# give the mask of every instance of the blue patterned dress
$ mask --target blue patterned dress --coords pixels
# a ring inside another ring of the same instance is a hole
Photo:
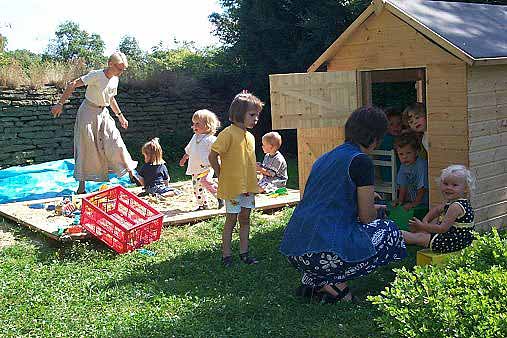
[[[349,168],[352,161],[358,154],[363,154],[357,145],[347,142],[320,157],[314,164],[308,180],[303,198],[296,208],[285,230],[280,249],[294,267],[302,273],[302,284],[315,287],[342,282],[368,274],[380,266],[395,260],[402,260],[406,255],[405,244],[401,233],[393,221],[378,219],[368,224],[364,224],[358,221],[357,187],[349,174]]]

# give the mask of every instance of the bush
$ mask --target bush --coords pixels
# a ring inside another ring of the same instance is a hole
[[[393,284],[379,295],[369,297],[370,301],[377,306],[381,314],[376,320],[384,332],[390,336],[417,337],[506,337],[507,330],[507,241],[499,236],[495,229],[489,234],[481,236],[470,247],[465,249],[461,255],[455,255],[446,266],[416,266],[412,272],[404,268],[396,270],[397,276]]]

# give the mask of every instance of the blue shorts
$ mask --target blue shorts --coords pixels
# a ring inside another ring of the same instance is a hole
[[[253,193],[244,193],[237,196],[233,199],[227,199],[223,201],[225,201],[226,213],[238,214],[241,210],[241,208],[246,208],[251,209],[255,208],[255,194]]]

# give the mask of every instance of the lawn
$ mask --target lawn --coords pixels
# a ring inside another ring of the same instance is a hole
[[[332,336],[355,337],[378,337],[380,334],[373,320],[378,311],[366,300],[367,295],[377,294],[395,278],[391,268],[403,266],[413,267],[415,250],[411,247],[409,258],[402,262],[385,267],[368,276],[351,282],[351,289],[360,300],[358,304],[341,303],[333,305],[309,303],[294,297],[293,290],[298,284],[298,274],[277,251],[284,227],[293,209],[288,209],[273,215],[254,213],[251,237],[251,251],[262,261],[256,266],[241,265],[236,255],[233,267],[225,270],[220,263],[220,246],[223,217],[193,225],[164,229],[161,240],[148,246],[156,255],[150,256],[136,252],[119,256],[98,242],[74,243],[61,246],[19,227],[4,221],[2,227],[17,236],[16,244],[0,250],[0,323],[3,336],[107,336],[121,337],[150,336],[246,336],[328,337]],[[234,252],[238,251],[238,234],[234,233]]]

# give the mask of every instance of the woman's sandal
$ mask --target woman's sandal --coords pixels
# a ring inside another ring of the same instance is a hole
[[[320,298],[321,294],[318,292],[318,288],[302,284],[297,288],[295,290],[295,294],[298,298],[299,297],[311,299]]]
[[[321,302],[323,304],[334,304],[340,301],[347,302],[357,302],[357,298],[352,295],[349,287],[348,286],[341,290],[336,286],[332,284],[328,285],[338,294],[336,296],[331,294],[324,290],[320,291],[321,295],[322,293]],[[344,298],[350,295],[350,300]]]
[[[246,252],[239,255],[241,261],[246,264],[249,265],[253,265],[258,263],[258,262],[254,257],[250,257],[248,252]]]

